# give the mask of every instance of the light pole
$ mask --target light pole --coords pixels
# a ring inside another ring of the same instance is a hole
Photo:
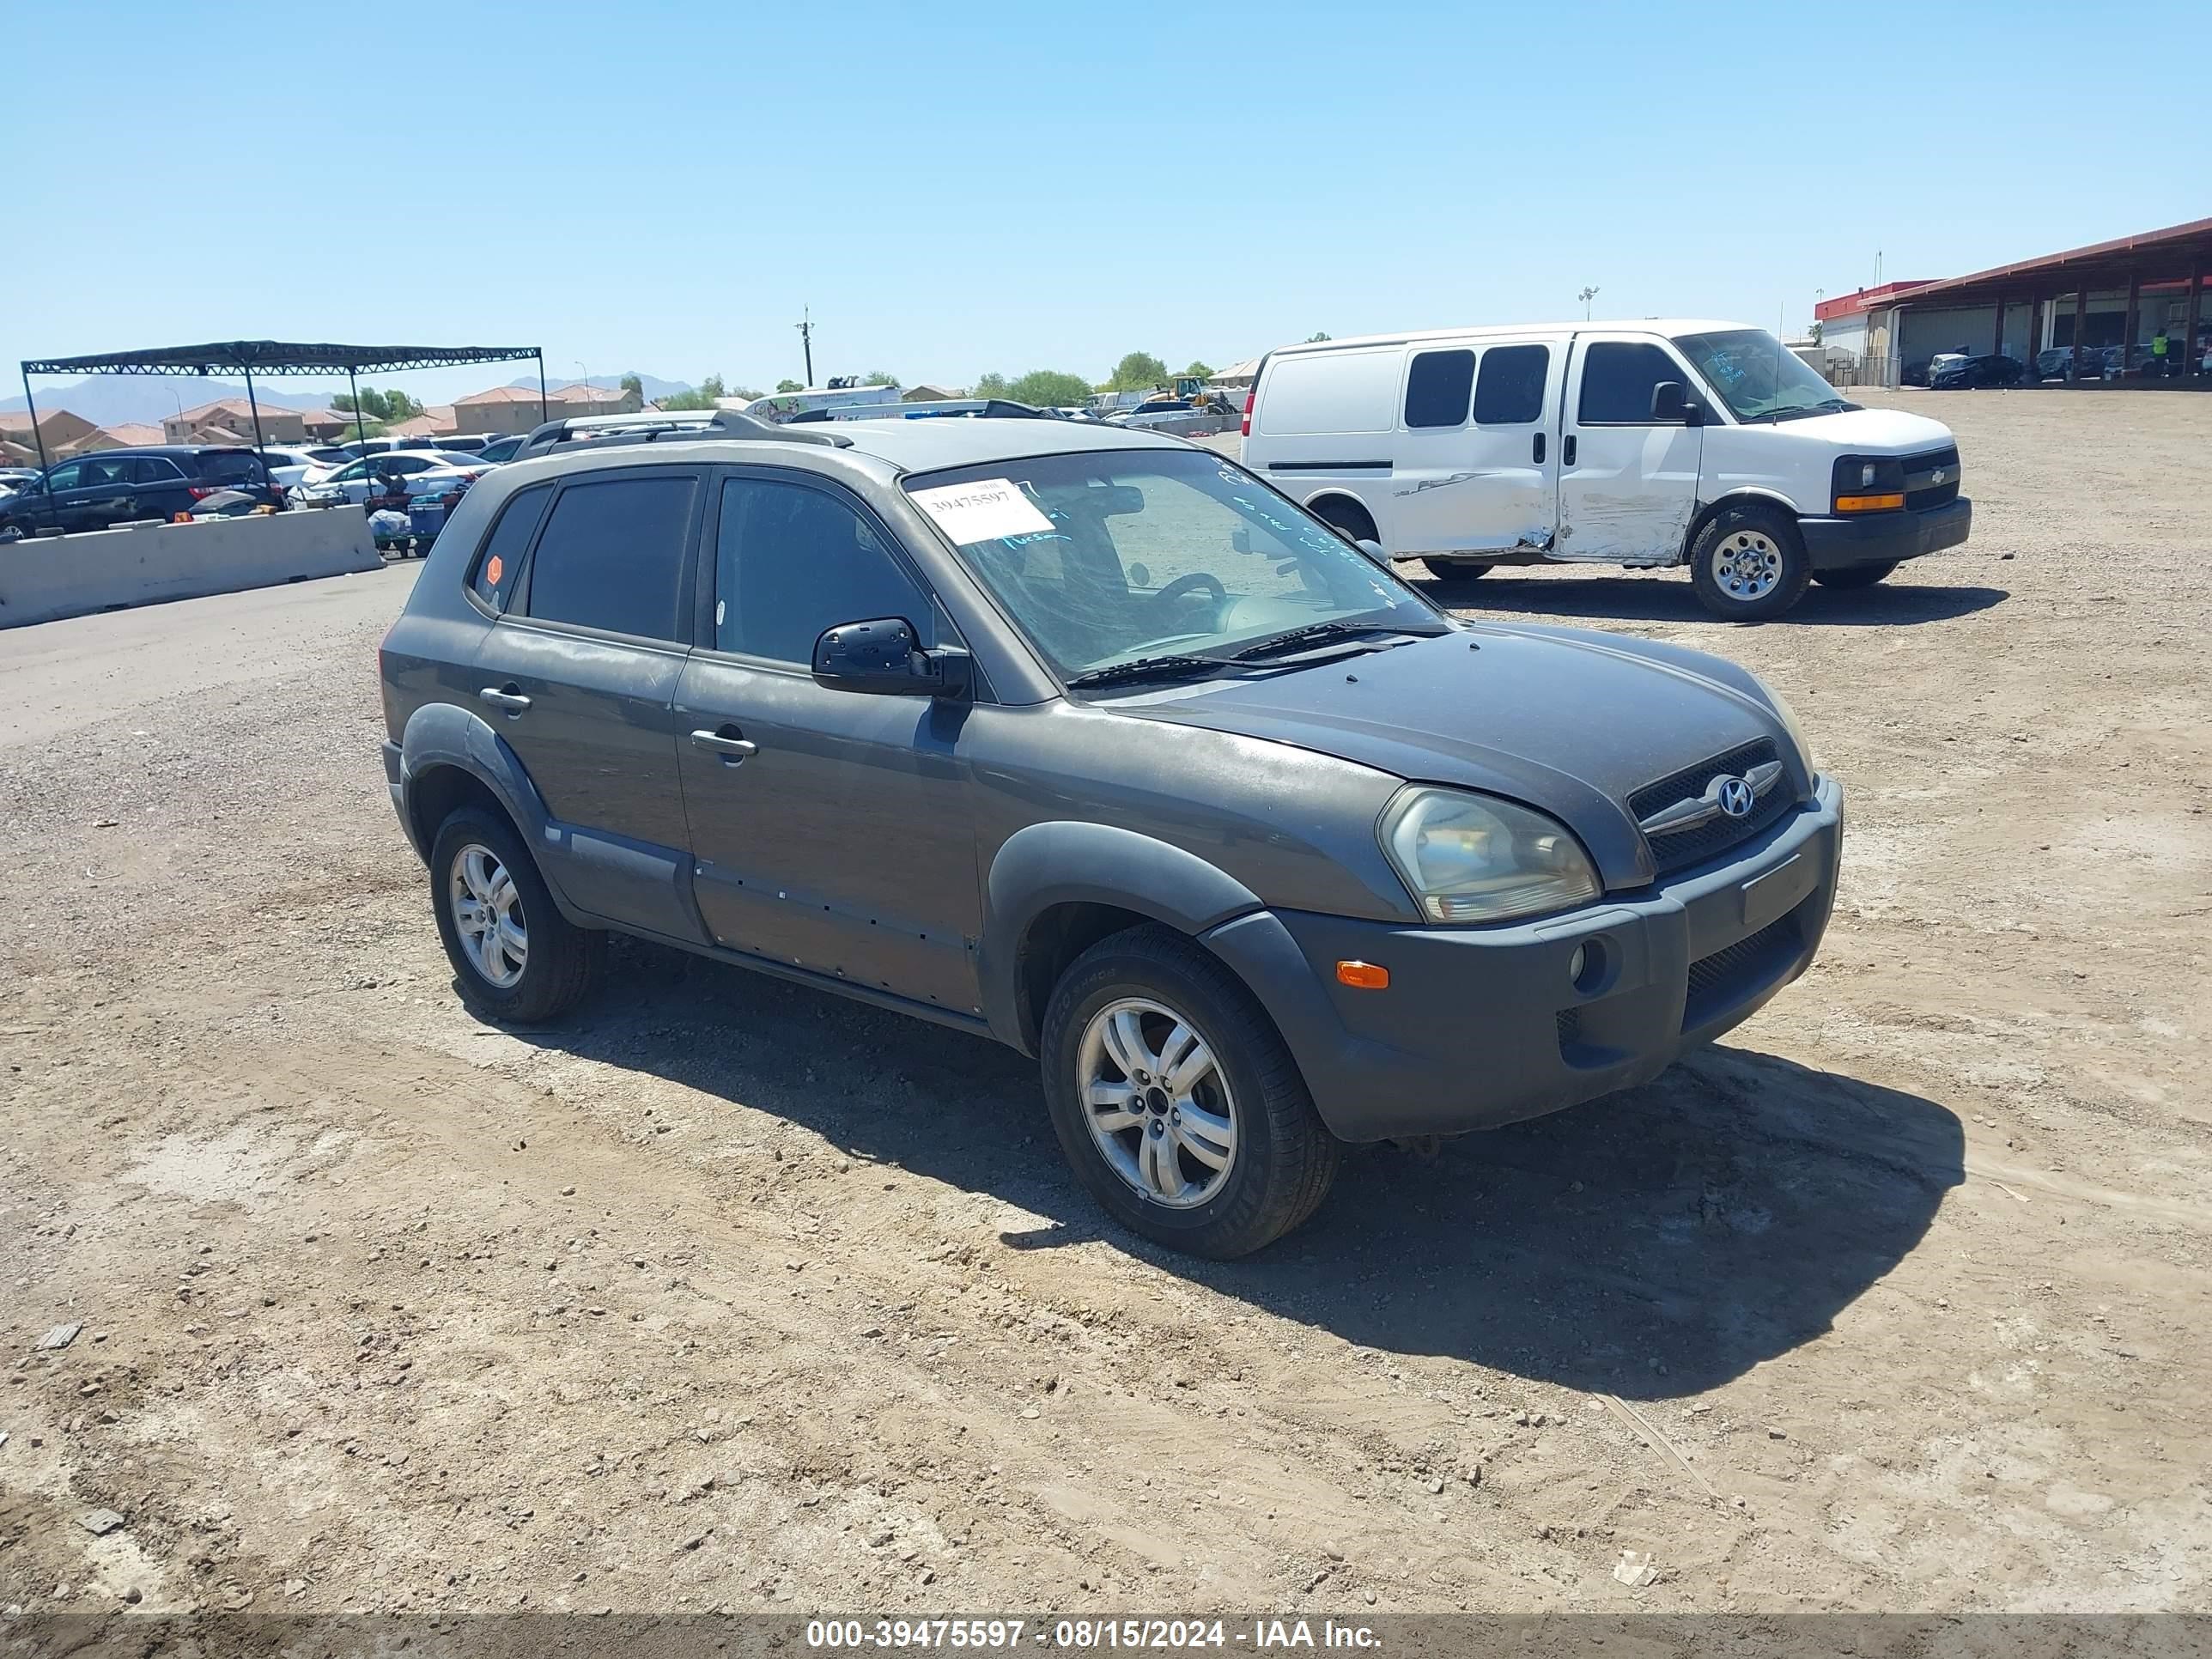
[[[580,384],[586,388],[586,394],[588,397],[590,383],[588,372],[582,360],[571,360],[580,372]]]
[[[1589,320],[1591,314],[1591,302],[1595,295],[1600,290],[1598,287],[1592,285],[1583,288],[1578,293],[1577,296],[1585,305],[1585,320]]]

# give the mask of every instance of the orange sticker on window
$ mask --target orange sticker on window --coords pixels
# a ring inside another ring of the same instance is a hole
[[[489,584],[495,586],[501,582],[503,573],[503,562],[501,556],[495,554],[488,560],[485,570],[486,578]]]

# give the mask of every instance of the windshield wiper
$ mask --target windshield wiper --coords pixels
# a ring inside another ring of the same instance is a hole
[[[1228,659],[1190,654],[1170,654],[1142,658],[1091,670],[1069,678],[1065,684],[1071,689],[1084,689],[1157,679],[1164,680],[1194,677],[1216,672],[1228,665]]]
[[[1244,661],[1291,653],[1307,646],[1336,640],[1381,634],[1401,634],[1421,632],[1394,624],[1347,623],[1343,621],[1327,621],[1301,627],[1245,647],[1231,653],[1229,661]]]

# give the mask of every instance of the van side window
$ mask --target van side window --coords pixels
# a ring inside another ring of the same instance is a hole
[[[1421,352],[1413,356],[1408,375],[1404,415],[1407,428],[1457,427],[1466,422],[1474,375],[1475,355],[1470,349]]]
[[[504,610],[507,596],[511,593],[524,556],[552,492],[552,487],[548,483],[521,490],[507,501],[482,550],[469,583],[478,598],[495,613]]]
[[[1474,398],[1474,422],[1479,425],[1531,423],[1541,419],[1549,361],[1549,349],[1541,343],[1493,347],[1483,354]]]
[[[1588,346],[1583,356],[1578,419],[1583,424],[1650,425],[1651,392],[1659,383],[1670,380],[1688,385],[1687,373],[1658,346],[1643,343],[1601,341]]]

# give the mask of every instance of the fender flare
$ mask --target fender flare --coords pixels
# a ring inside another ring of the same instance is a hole
[[[576,917],[557,874],[566,841],[518,755],[480,716],[453,703],[433,702],[418,708],[408,719],[400,742],[400,785],[408,833],[420,840],[414,815],[414,781],[436,769],[452,766],[490,790],[537,856],[539,872],[565,915]],[[420,845],[417,849],[427,860],[430,848]]]
[[[994,1034],[1026,1052],[1020,1008],[1022,944],[1037,918],[1056,905],[1076,902],[1102,904],[1143,915],[1194,938],[1239,915],[1264,908],[1258,896],[1221,869],[1183,848],[1127,829],[1088,822],[1055,821],[1029,824],[1007,839],[994,856],[985,881],[982,927],[976,957],[981,1005]]]

